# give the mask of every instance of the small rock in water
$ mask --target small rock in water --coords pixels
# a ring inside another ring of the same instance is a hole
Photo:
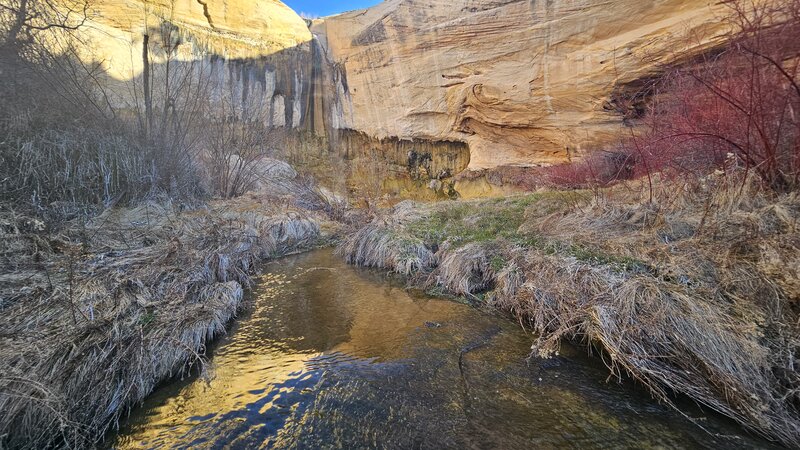
[[[425,326],[429,328],[439,328],[443,325],[441,323],[428,321],[426,323],[425,321]]]

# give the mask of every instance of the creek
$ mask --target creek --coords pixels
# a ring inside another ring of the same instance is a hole
[[[529,358],[532,336],[508,317],[458,302],[404,289],[401,281],[376,271],[348,266],[328,248],[269,262],[248,301],[248,306],[228,332],[212,346],[205,374],[165,383],[126,419],[105,444],[113,448],[481,448],[763,448],[766,444],[727,420],[687,404],[686,413],[707,431],[680,414],[654,401],[629,379],[621,384],[609,377],[599,358],[587,358],[586,351],[565,345],[559,355],[550,359]]]

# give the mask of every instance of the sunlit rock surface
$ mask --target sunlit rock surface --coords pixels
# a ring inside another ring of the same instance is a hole
[[[143,35],[148,34],[157,39],[160,25],[165,21],[178,28],[186,41],[179,50],[183,59],[191,59],[201,51],[231,60],[255,59],[307,44],[311,39],[311,35],[304,21],[295,12],[279,1],[275,0],[97,0],[90,2],[89,21],[81,30],[88,39],[96,59],[102,59],[110,74],[121,79],[128,79],[139,75],[142,69],[141,50]]]
[[[671,64],[685,48],[699,53],[720,39],[720,8],[708,0],[389,0],[375,7],[316,21],[311,31],[325,44],[328,58],[334,69],[332,93],[345,97],[331,121],[335,127],[355,129],[378,138],[391,137],[466,141],[471,151],[470,169],[510,165],[560,162],[611,139],[619,130],[623,119],[609,102],[614,90],[651,74],[661,66]]]
[[[181,39],[175,52],[181,61],[203,61],[213,69],[219,85],[234,86],[240,96],[269,106],[268,125],[317,134],[334,151],[351,156],[362,150],[388,148],[386,158],[399,165],[409,165],[417,154],[408,149],[424,142],[432,161],[451,161],[450,165],[436,164],[432,180],[447,172],[512,165],[537,165],[567,161],[614,140],[622,130],[624,112],[614,100],[617,93],[628,92],[663,69],[718,45],[725,31],[720,18],[724,8],[709,0],[390,0],[368,9],[315,20],[310,25],[278,0],[183,0],[146,2],[142,0],[98,0],[92,4],[92,19],[84,31],[92,60],[101,61],[112,77],[125,83],[142,75],[142,36],[158,39],[160,25],[175,26]],[[122,86],[120,100],[131,87]]]
[[[163,92],[169,70],[174,84],[185,74],[192,74],[197,95],[230,99],[231,115],[240,119],[257,117],[270,127],[299,129],[305,125],[310,82],[312,78],[311,59],[311,34],[305,21],[278,0],[95,0],[90,3],[87,23],[80,28],[77,53],[85,63],[99,64],[107,75],[105,93],[115,108],[123,110],[142,110],[143,49],[146,38],[149,43],[148,59],[151,67],[151,81],[156,92]]]

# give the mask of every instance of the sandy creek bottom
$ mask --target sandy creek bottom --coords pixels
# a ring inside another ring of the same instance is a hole
[[[402,284],[381,273],[348,266],[328,248],[268,263],[247,307],[226,336],[215,343],[206,376],[165,383],[125,420],[120,431],[109,437],[105,446],[123,449],[158,448],[526,448],[754,448],[768,445],[729,421],[688,405],[687,413],[708,431],[651,399],[629,381],[622,384],[607,379],[608,372],[598,359],[587,359],[584,351],[565,346],[559,356],[548,360],[528,359],[532,337],[510,319],[463,304],[405,290]]]

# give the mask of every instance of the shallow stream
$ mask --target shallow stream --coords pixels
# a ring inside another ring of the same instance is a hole
[[[215,344],[206,375],[165,384],[138,407],[106,445],[122,449],[159,448],[551,448],[754,448],[766,445],[725,419],[690,407],[687,414],[704,427],[705,431],[685,417],[657,403],[631,384],[607,380],[608,372],[597,359],[587,359],[584,351],[565,346],[559,356],[548,360],[528,359],[532,337],[510,319],[455,302],[405,290],[402,284],[378,272],[347,266],[328,249],[285,258],[269,264],[246,309],[226,336]]]

